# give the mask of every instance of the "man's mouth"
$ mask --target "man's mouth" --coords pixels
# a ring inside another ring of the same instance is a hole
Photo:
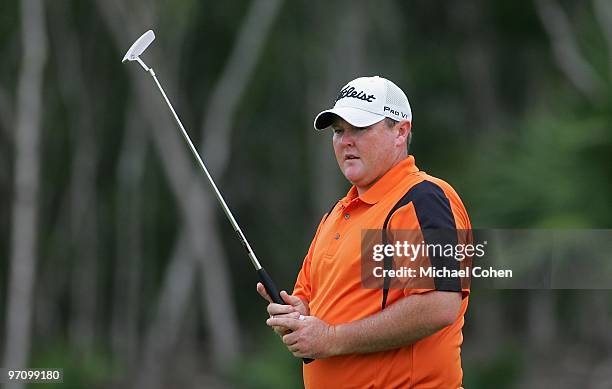
[[[360,158],[352,154],[346,154],[344,158],[346,160],[358,159]]]

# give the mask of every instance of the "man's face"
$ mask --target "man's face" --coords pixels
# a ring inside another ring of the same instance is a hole
[[[400,149],[401,141],[398,137],[398,132],[396,128],[389,128],[384,120],[365,128],[354,127],[341,118],[337,118],[332,125],[333,133],[333,145],[336,158],[342,172],[349,181],[356,186],[360,194],[371,186],[383,175],[405,156],[405,142],[403,154]]]

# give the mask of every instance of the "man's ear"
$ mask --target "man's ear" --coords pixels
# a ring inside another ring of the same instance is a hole
[[[397,139],[399,144],[405,144],[408,140],[409,134],[410,136],[411,126],[411,122],[407,120],[402,120],[396,124],[398,131],[398,135]]]

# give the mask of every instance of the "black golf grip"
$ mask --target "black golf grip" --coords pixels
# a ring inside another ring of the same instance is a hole
[[[282,299],[279,291],[272,279],[263,267],[256,271],[257,272],[261,281],[265,288],[269,296],[270,296],[274,303],[285,305],[286,304]],[[307,364],[314,360],[310,358],[302,358],[304,363]]]
[[[279,291],[274,282],[263,267],[256,271],[257,272],[261,281],[265,288],[269,296],[270,296],[274,303],[285,305],[286,303],[282,299],[280,295],[280,291]]]

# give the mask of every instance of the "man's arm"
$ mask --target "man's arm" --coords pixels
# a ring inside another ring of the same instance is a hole
[[[363,319],[353,322],[335,326],[334,347],[333,354],[338,355],[356,353],[367,353],[388,350],[408,345],[428,336],[451,324],[456,320],[461,304],[461,293],[455,292],[432,291],[426,293],[407,296],[399,300],[378,313]]]
[[[291,318],[273,318],[266,320],[269,326],[285,326],[293,332],[283,336],[283,341],[295,357],[306,357],[323,358],[338,355],[357,353],[367,353],[392,349],[408,345],[428,336],[451,324],[456,320],[461,304],[461,292],[430,291],[426,293],[407,296],[378,313],[358,321],[332,326],[313,316],[307,316],[302,320]]]

